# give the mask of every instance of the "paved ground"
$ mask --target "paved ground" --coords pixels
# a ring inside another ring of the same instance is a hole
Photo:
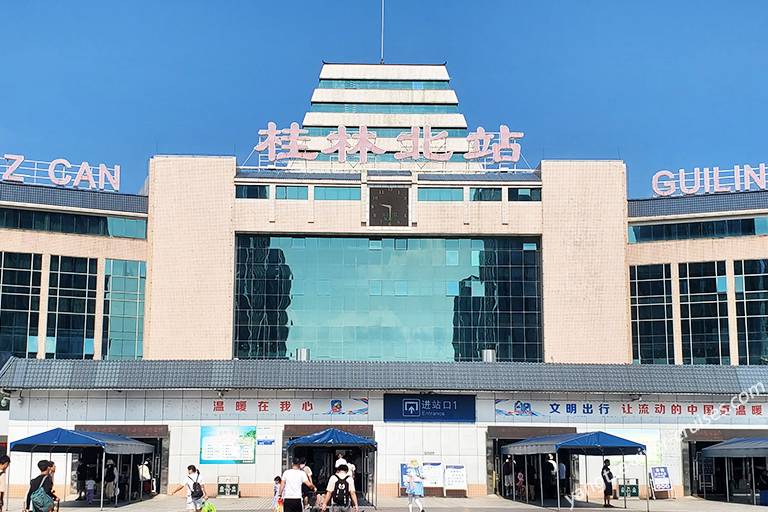
[[[425,510],[431,512],[435,510],[450,510],[454,512],[498,512],[502,510],[534,511],[543,509],[537,505],[516,503],[493,496],[479,498],[465,499],[425,498]],[[763,507],[755,507],[748,505],[705,501],[697,498],[682,498],[673,500],[652,501],[649,505],[652,512],[755,512],[768,510]],[[185,503],[184,498],[159,496],[150,500],[119,507],[122,512],[184,512]],[[271,506],[271,498],[223,499],[212,500],[219,511],[269,511]],[[379,502],[378,512],[404,512],[408,510],[406,498],[381,498]],[[646,510],[645,501],[631,500],[627,502],[629,510],[640,512]],[[601,505],[594,504],[578,503],[576,508],[580,510],[604,510]],[[64,503],[61,508],[81,508],[80,504]],[[570,504],[562,503],[562,510],[570,510]],[[622,502],[616,501],[617,510],[621,510]],[[548,510],[556,509],[552,503]],[[9,510],[19,510],[13,505]]]

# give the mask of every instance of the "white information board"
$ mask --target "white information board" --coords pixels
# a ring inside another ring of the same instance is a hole
[[[465,465],[446,465],[444,473],[444,488],[446,491],[451,490],[467,490],[467,478]]]
[[[435,488],[443,488],[443,476],[444,468],[442,462],[423,462],[422,468],[424,483],[423,481],[424,487]]]

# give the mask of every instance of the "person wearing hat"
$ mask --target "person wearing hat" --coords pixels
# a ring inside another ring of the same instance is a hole
[[[408,497],[408,504],[409,512],[413,512],[414,503],[418,508],[419,512],[423,512],[424,508],[422,500],[424,496],[424,481],[422,469],[420,463],[414,458],[410,463],[406,475],[406,493]]]
[[[117,469],[112,459],[107,459],[104,477],[104,496],[106,500],[113,500],[116,494],[117,478]]]

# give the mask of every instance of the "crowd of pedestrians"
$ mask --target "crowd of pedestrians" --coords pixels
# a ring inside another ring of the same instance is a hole
[[[275,512],[302,512],[314,510],[337,512],[355,512],[359,511],[359,505],[355,483],[355,465],[348,461],[343,453],[339,453],[334,463],[333,473],[323,489],[318,489],[318,485],[314,480],[315,475],[304,458],[297,457],[293,459],[291,467],[282,474],[274,478],[274,489],[273,508]]]

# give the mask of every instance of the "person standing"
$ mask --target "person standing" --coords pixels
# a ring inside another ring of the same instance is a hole
[[[95,494],[96,482],[92,475],[88,475],[84,483],[85,495],[85,499],[88,505],[93,503],[94,498]]]
[[[282,480],[279,475],[274,477],[273,492],[273,499],[272,508],[273,512],[282,512],[280,492],[280,484]]]
[[[309,479],[306,472],[300,468],[302,462],[300,458],[294,458],[292,462],[292,467],[283,473],[280,484],[280,496],[283,498],[284,512],[302,512],[303,508],[302,493],[302,485],[307,485],[311,490],[315,490],[315,486]]]
[[[56,500],[56,496],[53,492],[53,481],[49,473],[50,468],[48,460],[42,460],[37,463],[40,474],[30,481],[30,486],[25,501],[25,510],[32,512],[50,512],[53,508],[53,504]],[[40,489],[48,496],[50,504],[47,510],[42,510],[33,504],[33,495]]]
[[[604,508],[614,508],[610,503],[613,493],[613,475],[610,469],[610,461],[607,459],[605,459],[601,472],[601,476],[603,480],[604,484]]]
[[[504,496],[508,496],[512,493],[511,490],[514,483],[514,463],[511,456],[507,455],[507,456],[502,466],[502,471],[504,492]]]
[[[208,497],[205,488],[205,483],[197,468],[193,465],[189,465],[187,469],[188,471],[187,475],[182,485],[185,487],[187,496],[186,510],[190,510],[198,512],[202,509]]]
[[[0,458],[0,512],[3,512],[5,509],[5,501],[7,488],[8,484],[7,475],[8,469],[10,465],[10,457],[7,455],[2,455]]]
[[[569,488],[567,477],[567,469],[565,464],[561,460],[558,467],[558,476],[560,484],[560,492],[562,496],[566,496],[570,493]]]
[[[414,504],[418,506],[419,512],[424,512],[424,507],[422,501],[424,494],[423,472],[418,461],[414,459],[410,463],[407,472],[407,482],[406,491],[408,498],[408,504],[409,512],[413,512],[413,508]]]
[[[104,487],[103,491],[105,500],[109,501],[113,500],[116,494],[117,486],[117,469],[112,459],[107,459],[106,464],[104,478]]]
[[[311,490],[308,485],[304,484],[302,487],[302,496],[303,504],[304,508],[310,508],[312,504],[312,498],[313,498]],[[305,472],[308,478],[309,483],[313,484],[313,472],[311,468],[306,464],[306,458],[302,457],[301,460],[300,469]]]
[[[331,512],[351,512],[352,508],[356,512],[359,510],[354,480],[347,465],[342,464],[337,467],[334,475],[329,479],[321,506],[321,510],[325,511],[329,503],[331,504]]]

